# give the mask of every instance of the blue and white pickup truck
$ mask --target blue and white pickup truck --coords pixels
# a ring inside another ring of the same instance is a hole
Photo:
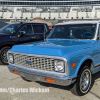
[[[72,86],[71,91],[75,94],[81,96],[85,94],[89,91],[91,87],[92,75],[93,74],[99,71],[100,71],[100,22],[98,21],[75,21],[71,22],[67,22],[56,24],[53,30],[45,41],[33,42],[19,45],[13,46],[11,50],[8,51],[8,60],[9,64],[8,67],[10,71],[11,72],[20,75],[24,80],[29,81],[37,81],[50,83],[65,86],[71,85]]]

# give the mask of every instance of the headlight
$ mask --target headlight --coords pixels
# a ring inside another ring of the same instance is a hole
[[[8,54],[8,62],[10,63],[14,63],[14,59],[12,54]]]
[[[64,62],[62,61],[57,61],[56,59],[55,64],[55,71],[62,72],[64,72]]]

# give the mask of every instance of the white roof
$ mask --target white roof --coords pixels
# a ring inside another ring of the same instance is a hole
[[[69,21],[56,24],[56,25],[60,25],[73,24],[83,24],[88,23],[86,24],[91,23],[93,23],[91,24],[96,23],[100,23],[100,21],[95,21],[91,20],[91,21],[86,20],[84,21]]]

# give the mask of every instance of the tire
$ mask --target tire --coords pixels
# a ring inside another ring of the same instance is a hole
[[[12,48],[8,46],[4,47],[0,50],[0,64],[7,65],[8,64],[7,55],[7,51]]]
[[[33,82],[31,80],[27,80],[26,78],[21,76],[21,77],[24,81],[31,82]]]
[[[79,73],[75,83],[73,85],[71,89],[71,92],[74,94],[78,96],[82,96],[89,92],[91,86],[92,76],[91,72],[88,66],[83,66]]]

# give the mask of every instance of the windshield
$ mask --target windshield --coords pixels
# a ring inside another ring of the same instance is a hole
[[[72,25],[59,25],[55,26],[53,30],[49,36],[49,38],[62,38],[75,39],[73,38],[78,39],[93,39],[94,35],[95,37],[96,24],[76,24]]]
[[[4,27],[0,30],[0,33],[4,33],[11,34],[15,33],[21,25],[22,24],[10,24]]]

